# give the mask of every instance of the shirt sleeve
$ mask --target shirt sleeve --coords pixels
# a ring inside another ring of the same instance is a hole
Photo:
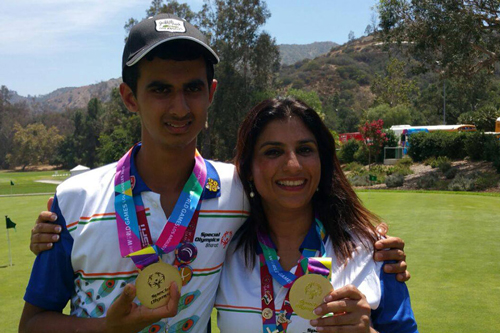
[[[51,211],[56,213],[58,217],[55,223],[59,224],[62,228],[59,241],[54,243],[53,248],[43,252],[38,255],[34,263],[29,283],[24,296],[24,300],[29,303],[38,307],[48,310],[61,312],[64,308],[74,292],[74,273],[71,262],[71,252],[73,244],[73,240],[67,229],[65,220],[59,207],[57,196],[55,195]]]
[[[381,269],[380,277],[381,289],[382,293],[379,307],[372,311],[371,318],[374,329],[382,333],[418,333],[417,325],[414,316],[411,306],[409,294],[406,284],[396,281],[396,274],[390,274],[386,273]]]

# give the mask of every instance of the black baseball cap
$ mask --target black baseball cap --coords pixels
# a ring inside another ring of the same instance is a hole
[[[208,44],[206,37],[195,27],[183,19],[171,14],[160,14],[155,16],[147,18],[135,25],[131,29],[126,43],[124,49],[122,63],[122,68],[128,66],[132,66],[138,62],[148,53],[156,47],[167,42],[177,40],[187,40],[200,45],[208,58],[213,64],[219,63],[219,58],[212,48]]]

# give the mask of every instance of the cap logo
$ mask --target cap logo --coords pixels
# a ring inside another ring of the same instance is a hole
[[[179,32],[181,33],[186,31],[186,29],[183,21],[174,19],[162,19],[154,21],[156,22],[156,30],[160,32]]]

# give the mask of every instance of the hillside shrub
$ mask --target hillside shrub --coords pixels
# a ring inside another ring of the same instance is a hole
[[[369,156],[369,151],[363,146],[361,146],[354,154],[354,160],[364,165],[368,165],[370,160],[371,163],[372,162],[374,162],[374,160],[373,156]],[[370,157],[371,158],[371,162],[370,159]]]
[[[334,65],[340,66],[355,65],[356,63],[356,61],[349,56],[342,54],[341,54],[334,57],[330,57],[327,62]]]
[[[444,191],[448,190],[449,182],[448,180],[439,179],[435,182],[434,187],[434,189],[440,191]]]
[[[412,159],[408,156],[406,156],[399,160],[398,160],[394,166],[387,169],[387,171],[386,171],[388,175],[395,174],[400,174],[404,176],[411,174],[413,174],[413,172],[410,168],[413,164],[413,163]]]
[[[355,161],[354,154],[359,150],[360,146],[360,142],[357,141],[353,139],[351,139],[341,146],[339,154],[339,158],[342,164],[343,163],[350,163]]]
[[[397,165],[393,167],[392,173],[395,174],[400,174],[405,176],[408,175],[415,173],[408,167],[403,165],[397,166],[399,165]]]
[[[398,160],[396,163],[396,167],[405,167],[410,168],[413,164],[413,160],[408,156],[404,156],[403,158]]]
[[[305,83],[303,79],[298,78],[294,80],[292,84],[292,88],[296,89],[300,89],[304,87]]]
[[[450,182],[450,183],[448,187],[449,190],[454,191],[473,191],[475,187],[475,181],[471,176],[460,175],[456,177]]]
[[[354,89],[358,87],[358,83],[356,81],[347,79],[348,80],[343,80],[340,84],[340,89],[343,90],[349,90]]]
[[[281,84],[285,86],[287,86],[292,83],[293,79],[293,78],[289,76],[285,76],[287,77],[282,78],[282,80]]]
[[[309,71],[316,70],[320,69],[321,67],[319,63],[313,60],[310,61],[302,66],[301,69],[305,71]]]
[[[404,176],[398,173],[396,173],[386,177],[385,182],[387,187],[390,188],[398,187],[403,186],[404,182]]]
[[[433,188],[436,184],[438,180],[438,177],[436,173],[431,173],[429,174],[419,178],[417,181],[417,188],[422,189],[429,189]]]
[[[363,170],[363,166],[357,162],[353,162],[346,164],[344,167],[344,171],[359,172],[362,170]]]
[[[447,171],[451,169],[451,162],[449,158],[445,156],[439,156],[435,161],[436,166],[443,174],[447,172]]]
[[[475,189],[478,190],[484,190],[489,188],[496,187],[498,184],[500,179],[500,175],[499,175],[495,173],[487,172],[483,172],[485,173],[479,173],[475,179],[474,181]]]
[[[454,168],[451,168],[445,172],[444,173],[444,174],[446,178],[447,179],[451,179],[455,178],[456,174],[457,176],[458,169]]]
[[[430,157],[426,159],[423,162],[424,165],[429,166],[435,165],[435,162],[436,158],[434,157]]]
[[[369,179],[369,175],[365,174],[366,175],[355,175],[351,177],[348,178],[348,179],[352,186],[370,186],[371,184],[370,180]]]

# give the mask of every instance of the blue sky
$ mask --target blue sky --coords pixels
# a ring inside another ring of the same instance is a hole
[[[58,88],[82,86],[121,77],[121,57],[125,33],[123,27],[126,20],[131,17],[142,19],[145,15],[145,11],[149,6],[150,0],[1,0],[0,8],[0,85],[4,85],[24,96],[47,94]],[[370,22],[375,0],[266,0],[272,15],[264,28],[276,39],[278,44],[305,44],[317,41],[331,41],[341,44],[347,41],[348,32],[352,30],[357,37],[363,35],[365,28]],[[183,1],[188,3],[194,11],[199,11],[204,0]]]

